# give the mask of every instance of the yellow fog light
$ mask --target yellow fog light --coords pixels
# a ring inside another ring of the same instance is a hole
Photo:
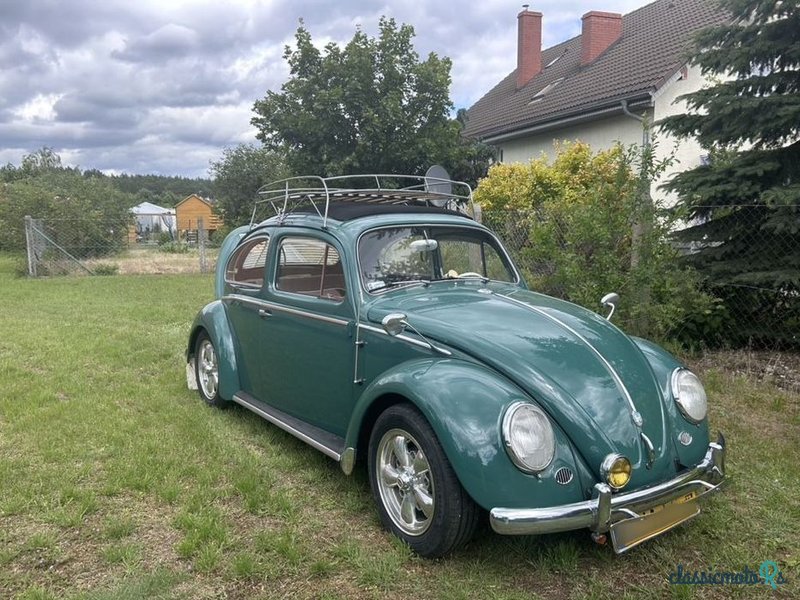
[[[601,466],[601,473],[611,487],[615,490],[619,490],[629,482],[631,474],[631,465],[628,459],[618,454],[610,454],[604,460]]]

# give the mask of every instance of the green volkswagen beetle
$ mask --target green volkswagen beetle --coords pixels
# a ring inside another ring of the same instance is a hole
[[[658,345],[625,334],[606,318],[581,307],[529,290],[497,236],[472,218],[471,190],[463,183],[398,176],[294,178],[263,187],[250,225],[234,230],[222,244],[215,277],[216,299],[199,312],[190,331],[187,354],[188,382],[208,405],[223,407],[234,401],[337,461],[347,475],[357,463],[365,464],[382,523],[423,557],[441,556],[467,541],[486,511],[496,533],[534,535],[586,528],[597,543],[610,543],[620,553],[699,514],[699,498],[719,488],[724,478],[724,437],[709,440],[706,393],[697,377]],[[612,293],[603,300],[612,311],[617,299]],[[261,220],[265,207],[274,215]]]

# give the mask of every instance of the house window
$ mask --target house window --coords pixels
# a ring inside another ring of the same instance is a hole
[[[538,92],[534,96],[530,104],[540,101],[544,96],[554,88],[560,84],[565,78],[561,77],[548,84]]]
[[[548,63],[546,64],[544,68],[546,69],[552,66],[559,60],[567,53],[568,49],[565,49],[562,53],[557,56]]]

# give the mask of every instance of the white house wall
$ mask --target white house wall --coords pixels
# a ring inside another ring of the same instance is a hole
[[[574,141],[579,140],[588,144],[594,151],[609,149],[618,141],[625,145],[642,143],[642,134],[643,130],[641,124],[632,118],[624,116],[617,116],[538,134],[531,136],[502,142],[497,145],[502,151],[502,163],[523,163],[545,155],[551,162],[556,154],[556,144],[561,141]]]
[[[502,151],[501,161],[505,163],[524,163],[543,155],[552,161],[556,153],[556,144],[561,141],[583,141],[596,151],[609,149],[619,142],[626,146],[633,144],[641,145],[643,129],[638,121],[625,114],[497,143],[498,149]],[[692,168],[700,164],[703,150],[694,139],[678,141],[673,137],[660,133],[655,127],[654,138],[657,145],[655,157],[658,162],[672,154],[675,162],[651,187],[651,193],[654,199],[670,205],[674,203],[675,197],[658,188],[676,172]],[[674,103],[677,97],[700,88],[704,81],[697,67],[686,69],[686,76],[677,73],[654,97],[654,107],[645,113],[639,110],[633,111],[639,115],[645,115],[651,124],[667,116],[686,112],[685,102]]]
[[[656,123],[665,117],[688,112],[685,101],[676,101],[679,96],[695,91],[701,88],[707,81],[702,75],[699,68],[695,66],[686,68],[684,77],[681,73],[674,77],[665,85],[660,88],[654,99],[654,118]],[[658,144],[656,156],[660,159],[673,153],[674,163],[654,185],[656,187],[670,179],[675,173],[691,169],[701,164],[701,158],[706,152],[694,138],[684,139],[679,141],[673,137],[660,133],[656,127],[654,133],[654,138]],[[670,205],[674,204],[677,198],[674,194],[668,194],[663,191],[658,191],[656,196]]]

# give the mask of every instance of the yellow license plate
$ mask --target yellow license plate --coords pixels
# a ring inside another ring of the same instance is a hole
[[[700,512],[697,502],[693,501],[695,494],[687,495],[667,504],[655,508],[649,513],[636,518],[625,519],[611,525],[610,534],[615,552],[622,553],[635,546],[662,533],[695,516]]]

